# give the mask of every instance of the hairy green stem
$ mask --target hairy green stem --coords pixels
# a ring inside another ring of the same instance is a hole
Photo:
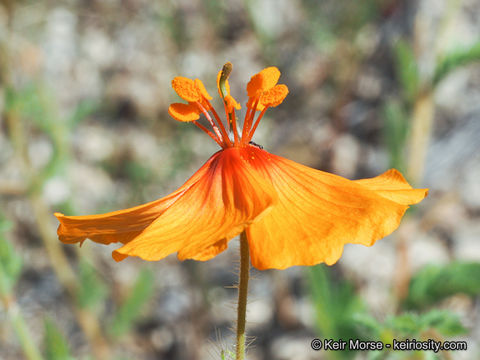
[[[249,267],[249,247],[246,233],[245,231],[240,234],[240,269],[238,291],[237,323],[236,346],[236,360],[245,360],[245,347],[246,337],[245,335],[246,319],[247,297],[248,293]]]

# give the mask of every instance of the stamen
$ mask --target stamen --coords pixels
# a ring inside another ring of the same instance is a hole
[[[250,132],[251,125],[255,116],[256,110],[257,107],[260,99],[259,95],[255,101],[252,107],[248,109],[243,126],[242,133],[242,142],[243,146],[248,144],[247,138]]]
[[[197,105],[206,118],[209,122],[218,138],[221,142],[225,142],[226,141],[219,130],[217,126],[211,117],[203,106],[200,102],[196,102]]]
[[[235,113],[234,109],[230,114],[228,111],[228,106],[226,101],[224,99],[224,108],[227,119],[228,126],[229,132],[233,132],[234,136],[234,144],[237,145],[238,143],[238,133],[236,127],[236,120]]]
[[[236,146],[239,142],[239,137],[237,129],[236,118],[235,111],[232,111],[231,116],[232,114],[232,124],[234,136],[234,143]]]
[[[219,126],[222,133],[224,139],[228,146],[230,146],[232,145],[222,121],[221,120],[218,114],[214,108],[210,103],[209,101],[205,99],[208,105],[210,110],[214,116]]]
[[[253,136],[260,122],[260,121],[265,113],[268,107],[265,107],[261,112],[257,118],[257,119],[254,125],[250,131],[248,135],[247,142],[249,142]]]
[[[224,148],[224,144],[211,132],[197,121],[193,121],[193,123],[213,139],[220,147]]]

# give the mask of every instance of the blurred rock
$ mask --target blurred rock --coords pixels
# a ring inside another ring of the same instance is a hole
[[[333,148],[333,152],[331,162],[333,172],[347,178],[353,178],[356,173],[356,168],[358,163],[359,153],[359,147],[357,142],[353,136],[345,134],[337,138],[334,143]]]
[[[93,62],[97,66],[101,68],[105,68],[111,65],[115,58],[115,47],[111,40],[105,32],[99,29],[92,27],[87,27],[83,33],[81,47],[83,51],[87,58]]]
[[[40,170],[46,166],[50,160],[53,154],[53,150],[51,142],[45,137],[37,137],[29,141],[28,148],[28,152],[30,160],[32,165],[35,169]]]
[[[253,329],[259,327],[266,328],[273,317],[274,307],[270,299],[265,297],[254,299],[254,296],[251,295],[248,304],[247,314],[248,324],[248,328]]]
[[[70,179],[72,183],[72,190],[75,203],[82,213],[95,213],[98,209],[100,204],[104,204],[107,199],[111,199],[115,189],[111,180],[104,171],[97,167],[94,168],[83,164],[77,163],[70,166]]]
[[[362,284],[358,291],[361,293],[361,297],[366,301],[370,309],[374,310],[376,314],[385,314],[392,305],[391,289],[394,283],[397,269],[397,253],[395,247],[395,239],[392,235],[376,242],[373,246],[369,247],[353,244],[347,244],[344,248],[343,254],[339,261],[339,265],[346,270],[348,274],[348,278],[354,279],[354,282]]]
[[[81,160],[89,162],[98,162],[103,161],[111,157],[114,151],[115,142],[118,141],[113,133],[104,127],[98,124],[90,125],[91,124],[82,126],[75,132],[74,143],[76,150],[79,154]]]
[[[453,189],[459,190],[466,199],[471,195],[464,192],[464,181],[467,173],[472,172],[476,173],[480,167],[480,158],[477,153],[478,151],[480,135],[480,123],[477,118],[478,113],[472,113],[461,121],[446,135],[439,139],[433,141],[429,148],[427,155],[424,184],[428,187],[438,190],[449,191]],[[477,190],[469,190],[473,192],[471,201],[476,202]],[[456,186],[459,183],[463,185]]]
[[[454,253],[456,258],[459,259],[469,261],[476,261],[480,262],[480,224],[476,221],[472,221],[468,222],[463,222],[456,230],[454,234]]]
[[[381,94],[383,89],[382,82],[381,74],[373,68],[365,68],[360,73],[357,79],[356,87],[356,91],[358,95],[367,100],[373,100],[378,98]]]
[[[157,351],[164,352],[165,352],[170,348],[171,348],[175,340],[173,335],[169,329],[165,327],[161,327],[150,334],[152,343]]]
[[[70,186],[68,182],[65,178],[58,177],[54,177],[49,179],[44,186],[43,191],[43,197],[49,204],[53,205],[60,204],[67,201],[71,196],[71,190]]]
[[[303,336],[300,334],[297,335],[294,334],[290,335],[285,335],[277,337],[270,345],[271,360],[319,360],[319,352],[313,350],[310,344],[314,337]]]
[[[413,272],[417,271],[426,265],[431,264],[447,264],[450,260],[449,254],[444,242],[431,234],[416,233],[415,236],[409,239],[409,263]]]
[[[465,167],[464,175],[460,181],[461,181],[462,186],[459,187],[463,201],[470,208],[476,210],[480,209],[480,155],[478,154],[473,157],[464,165]],[[480,146],[480,140],[479,143]]]
[[[417,5],[394,1],[354,13],[340,1],[263,0],[258,2],[189,0],[152,2],[145,0],[94,0],[61,2],[7,2],[13,7],[12,18],[0,4],[0,72],[7,63],[7,77],[0,73],[0,114],[9,109],[9,86],[13,86],[20,93],[36,85],[54,100],[55,120],[63,130],[67,146],[66,174],[59,172],[45,182],[41,199],[55,211],[58,204],[68,201],[76,215],[124,208],[164,196],[185,182],[219,147],[190,124],[177,123],[167,115],[168,104],[180,100],[171,87],[172,77],[180,75],[203,79],[222,118],[222,107],[215,88],[215,75],[226,60],[234,63],[230,86],[245,115],[245,86],[250,76],[266,66],[277,65],[283,73],[279,83],[287,84],[291,92],[281,107],[268,110],[253,140],[265,146],[267,150],[315,168],[327,167],[348,178],[378,175],[388,168],[389,156],[382,135],[382,108],[387,99],[405,103],[392,45],[400,38],[411,40],[420,59],[420,77],[427,78],[436,57],[476,41],[480,28],[478,0],[462,0],[457,12],[449,10],[449,3],[430,0]],[[480,165],[478,154],[480,134],[480,68],[475,64],[452,71],[436,88],[434,127],[422,185],[430,187],[430,196],[410,213],[414,223],[405,231],[405,221],[395,234],[371,246],[347,245],[335,272],[354,283],[356,293],[367,303],[371,313],[381,319],[396,310],[394,288],[399,272],[414,272],[424,265],[459,260],[480,261],[478,217]],[[155,271],[155,294],[130,333],[114,344],[115,356],[136,359],[219,359],[221,349],[233,349],[237,291],[229,287],[237,281],[238,239],[230,241],[228,249],[213,260],[194,267],[171,256],[157,263],[131,258],[119,263],[112,261],[110,252],[120,244],[105,246],[86,241],[80,252],[95,264],[113,294],[106,302],[107,312],[98,312],[102,328],[109,324],[117,294],[121,300],[127,296],[141,268],[148,267]],[[56,321],[68,340],[75,358],[91,358],[91,349],[74,316],[76,303],[63,298],[64,292],[51,272],[51,263],[41,242],[27,191],[29,183],[10,137],[12,132],[3,115],[0,119],[0,183],[2,212],[15,226],[6,234],[24,259],[24,273],[15,294],[39,345],[43,340],[43,319],[46,313]],[[256,337],[249,351],[248,360],[321,359],[326,354],[310,349],[315,318],[303,267],[279,271],[251,271],[247,326]],[[29,153],[35,171],[43,168],[52,158],[54,148],[40,126],[31,123],[30,112],[22,118]],[[469,348],[478,350],[480,306],[476,301],[454,296],[440,306],[458,311],[471,329]],[[23,356],[10,328],[0,324],[1,360],[16,360]],[[64,123],[84,99],[98,105],[91,115],[68,130]],[[76,270],[78,255],[74,246],[65,246],[69,261]],[[408,253],[408,269],[399,269],[399,259]],[[444,35],[439,36],[444,17],[451,18]],[[400,250],[398,236],[408,239]],[[467,352],[454,355],[468,360]],[[12,191],[11,183],[22,185]]]

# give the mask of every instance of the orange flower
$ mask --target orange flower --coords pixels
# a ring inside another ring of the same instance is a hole
[[[409,205],[420,202],[427,194],[428,189],[413,189],[396,169],[392,169],[374,178],[353,181],[328,173],[307,167],[270,153],[251,143],[251,139],[266,109],[281,104],[288,92],[286,85],[277,85],[280,73],[276,67],[268,67],[252,77],[247,86],[249,101],[241,135],[237,131],[235,114],[238,104],[231,96],[227,79],[232,66],[228,62],[217,78],[219,92],[224,101],[229,126],[227,130],[209,102],[211,98],[201,81],[178,77],[172,81],[173,88],[188,104],[178,103],[170,105],[169,114],[178,121],[193,122],[219,144],[222,149],[216,153],[179,189],[166,197],[140,206],[99,215],[79,216],[67,216],[55,213],[60,222],[57,234],[63,243],[81,243],[87,238],[102,244],[119,242],[124,245],[112,253],[117,262],[131,255],[147,260],[158,260],[177,252],[179,259],[209,260],[226,249],[228,241],[242,232],[246,232],[253,266],[259,269],[275,268],[281,269],[295,265],[312,265],[323,262],[333,264],[339,259],[345,243],[355,243],[370,246],[396,229]],[[213,132],[196,121],[204,114],[212,128]],[[261,112],[254,123],[257,110]]]

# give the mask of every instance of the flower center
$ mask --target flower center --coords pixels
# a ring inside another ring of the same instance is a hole
[[[280,104],[288,93],[288,89],[284,84],[276,85],[281,72],[275,67],[270,67],[265,69],[253,76],[247,86],[247,91],[249,99],[246,105],[247,109],[240,135],[237,126],[237,120],[235,111],[241,108],[237,101],[230,94],[228,79],[233,67],[231,63],[227,62],[217,76],[217,85],[219,94],[223,101],[227,122],[226,128],[218,114],[210,103],[211,97],[206,90],[202,82],[197,79],[193,80],[182,77],[176,77],[172,82],[173,88],[182,99],[186,100],[189,104],[177,103],[171,104],[169,108],[169,114],[177,120],[182,121],[192,122],[214,140],[224,149],[232,147],[244,147],[248,145],[268,107],[274,107]],[[211,126],[211,131],[197,121],[200,117],[200,114],[203,114]],[[257,111],[261,112],[256,118]]]

